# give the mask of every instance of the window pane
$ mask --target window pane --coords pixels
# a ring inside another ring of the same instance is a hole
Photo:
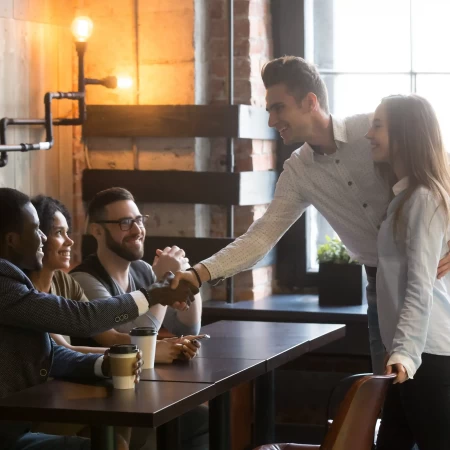
[[[395,94],[406,94],[410,92],[411,79],[409,75],[387,75],[379,74],[377,75],[324,75],[323,78],[327,86],[329,93],[329,97],[330,111],[340,117],[361,113],[373,112],[384,96]]]
[[[446,53],[446,44],[448,41],[448,22],[450,15],[450,1],[446,0],[412,0],[413,59],[413,70],[420,72],[439,72],[446,71],[450,72],[450,60]]]
[[[410,0],[379,0],[375,3],[371,0],[310,0],[306,8],[307,16],[306,20],[312,21],[313,27],[307,27],[309,34],[305,39],[314,42],[307,42],[307,48],[311,49],[312,54],[307,57],[314,57],[314,62],[322,69],[332,69],[338,71],[376,72],[395,71],[409,72],[411,67],[410,48]]]
[[[406,94],[410,92],[411,81],[410,76],[402,75],[380,75],[324,75],[325,82],[329,91],[330,105],[331,112],[342,117],[355,114],[374,111],[383,97],[393,94]],[[307,212],[306,220],[307,228],[307,271],[318,271],[317,256],[317,247],[325,242],[326,235],[334,237],[335,233],[329,224],[317,210],[311,207]]]
[[[306,214],[307,249],[307,272],[318,271],[317,254],[317,250],[319,246],[326,242],[325,238],[327,235],[331,237],[337,236],[331,226],[315,208],[311,206],[307,209]]]
[[[429,100],[433,106],[439,119],[444,141],[447,151],[450,151],[450,117],[448,113],[448,106],[450,103],[450,75],[417,75],[416,88],[417,94],[421,95]]]

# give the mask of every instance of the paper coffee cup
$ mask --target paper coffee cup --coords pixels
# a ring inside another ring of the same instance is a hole
[[[119,389],[131,389],[135,387],[134,378],[135,380],[134,370],[134,366],[136,362],[136,357],[138,350],[137,346],[132,344],[121,344],[112,346],[109,351],[112,379],[114,388]]]
[[[143,357],[143,364],[142,368],[145,369],[154,368],[154,363],[155,357],[157,336],[157,332],[155,328],[151,327],[134,327],[130,332],[131,340],[132,344],[134,344],[142,351]]]

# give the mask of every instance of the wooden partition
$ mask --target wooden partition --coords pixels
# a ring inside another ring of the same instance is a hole
[[[2,57],[2,63],[0,67],[0,86],[1,92],[0,117],[19,118],[44,118],[44,94],[48,91],[72,91],[73,57],[73,40],[70,30],[70,25],[74,11],[74,0],[1,0],[0,5],[0,53]],[[54,130],[55,136],[55,145],[50,151],[35,151],[28,153],[10,153],[8,165],[0,170],[0,186],[14,187],[30,195],[42,193],[58,198],[72,210],[73,198],[72,127],[59,127]],[[8,127],[7,144],[38,142],[44,134],[43,127]],[[68,101],[56,102],[53,109],[54,117],[72,117],[72,103]]]

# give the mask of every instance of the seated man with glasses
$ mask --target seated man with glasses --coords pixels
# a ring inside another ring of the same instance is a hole
[[[129,292],[142,287],[147,288],[169,271],[175,272],[189,268],[188,260],[183,250],[175,246],[158,250],[151,266],[140,258],[144,256],[145,225],[149,216],[141,214],[132,194],[123,188],[114,187],[100,192],[94,196],[88,207],[88,231],[97,240],[97,252],[89,256],[70,273],[74,279],[80,284],[89,300],[107,298]],[[146,314],[126,324],[118,324],[115,328],[116,334],[99,334],[91,338],[71,338],[72,345],[109,347],[114,344],[130,342],[129,332],[132,328],[154,326],[158,331],[162,324],[171,333],[185,338],[164,339],[157,341],[155,363],[170,363],[175,359],[189,359],[195,356],[200,344],[194,337],[200,331],[202,303],[199,293],[195,300],[187,311],[179,311],[159,305],[150,308]],[[197,447],[199,441],[207,443],[207,411],[204,407],[195,409],[187,414],[181,425],[182,439],[186,442],[182,449],[199,448],[207,448],[207,444]],[[141,448],[133,442],[141,434],[145,438],[145,432],[138,433],[133,429],[131,447]],[[188,424],[184,433],[184,424]],[[115,336],[114,343],[110,340]]]
[[[175,246],[158,251],[152,266],[141,259],[144,254],[144,243],[146,234],[145,225],[149,216],[141,214],[130,192],[122,188],[110,188],[95,195],[88,207],[88,231],[97,240],[97,252],[89,256],[70,273],[82,287],[88,299],[101,299],[132,291],[136,288],[147,287],[151,285],[169,271],[175,272],[189,267],[188,261],[183,250]],[[200,331],[202,304],[199,293],[196,300],[187,311],[178,311],[158,305],[149,309],[146,315],[126,324],[121,324],[116,327],[120,343],[129,338],[128,333],[133,327],[152,326],[159,330],[162,324],[170,332],[176,335],[195,335]],[[93,338],[89,345],[111,346],[112,342],[105,342],[101,334]],[[156,362],[168,362],[159,360],[157,348]],[[83,342],[75,345],[87,345]]]

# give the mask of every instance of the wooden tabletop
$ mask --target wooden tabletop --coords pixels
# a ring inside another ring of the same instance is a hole
[[[222,321],[202,327],[201,333],[209,333],[212,339],[202,340],[202,347],[199,352],[198,358],[261,359],[266,360],[266,371],[272,370],[314,349],[345,336],[345,325],[287,323],[253,322]]]
[[[249,360],[245,359],[227,358],[202,358],[198,357],[188,361],[175,361],[171,364],[157,364],[154,369],[147,369],[142,371],[141,378],[142,381],[164,381],[198,383],[215,383],[217,389],[216,394],[224,392],[244,382],[251,381],[266,372],[266,361],[263,359],[253,359]]]
[[[235,337],[252,338],[257,339],[271,337],[281,340],[285,337],[307,337],[311,340],[318,339],[323,336],[331,335],[338,329],[343,328],[343,325],[315,323],[288,323],[272,322],[250,321],[222,320],[205,326],[201,328],[200,334],[208,334],[212,337]],[[202,344],[208,341],[201,340]]]
[[[54,380],[30,388],[0,400],[1,418],[10,420],[31,421],[43,421],[69,423],[81,423],[89,425],[114,425],[148,427],[156,427],[169,421],[183,414],[193,408],[216,396],[214,384],[200,383],[152,382],[140,382],[135,389],[123,390],[113,389],[111,380],[107,380],[97,385],[75,383],[58,380]]]
[[[223,301],[217,301],[211,300],[203,303],[203,317],[209,321],[218,320],[244,320],[290,322],[333,323],[347,324],[354,323],[367,323],[367,303],[357,306],[343,306],[329,307],[319,306],[317,295],[273,295],[257,301],[242,301],[230,304]]]
[[[144,371],[143,380],[156,380],[140,382],[134,390],[117,390],[112,388],[111,380],[106,380],[96,385],[72,383],[56,380],[38,385],[0,400],[1,417],[9,420],[84,423],[90,425],[111,425],[157,427],[177,417],[239,384],[256,378],[293,359],[319,346],[340,338],[345,335],[345,325],[240,322],[230,321],[203,326],[202,331],[211,335],[211,339],[203,341],[198,357],[189,362],[180,362],[166,366],[160,365],[154,370]]]
[[[340,325],[256,322],[221,321],[202,327],[201,332],[211,335],[211,339],[201,341],[202,345],[197,357],[190,361],[176,361],[172,364],[156,364],[154,369],[143,370],[141,380],[212,383],[220,384],[221,389],[232,387],[255,378],[260,375],[325,344],[345,336],[345,326]]]

